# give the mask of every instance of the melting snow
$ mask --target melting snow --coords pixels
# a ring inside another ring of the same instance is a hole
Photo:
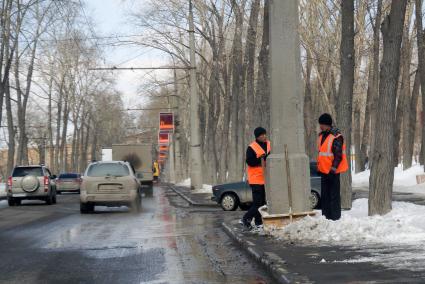
[[[315,217],[307,217],[286,227],[282,230],[274,231],[272,234],[280,238],[318,243],[324,243],[354,246],[363,246],[369,244],[415,244],[422,245],[425,241],[425,206],[422,206],[404,202],[393,202],[393,210],[389,213],[383,216],[367,216],[368,207],[368,203],[367,199],[354,200],[352,210],[343,212],[341,220],[335,221],[326,220],[323,216],[319,215]]]

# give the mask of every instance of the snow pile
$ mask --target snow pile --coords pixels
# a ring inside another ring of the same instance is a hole
[[[326,220],[323,216],[307,217],[299,221],[289,225],[281,230],[275,230],[271,234],[281,239],[299,241],[311,243],[316,243],[362,247],[375,244],[396,245],[418,245],[422,246],[425,241],[425,206],[421,206],[409,203],[401,202],[393,202],[393,210],[389,213],[383,216],[379,216],[367,217],[368,203],[367,199],[354,200],[352,210],[344,212],[341,219],[337,221],[332,221]]]
[[[7,194],[6,189],[6,184],[4,183],[0,183],[0,199],[3,198],[5,198]]]
[[[186,187],[190,187],[191,183],[191,179],[189,178],[187,179],[182,181],[176,184],[178,186]]]
[[[212,185],[204,184],[203,183],[203,187],[201,189],[197,189],[192,192],[194,193],[211,193],[212,195]]]
[[[423,166],[419,165],[413,165],[410,169],[403,171],[402,166],[400,165],[394,170],[394,192],[402,192],[421,193],[425,194],[425,184],[418,185],[416,181],[416,175],[424,174],[424,170]],[[368,188],[369,182],[370,170],[366,170],[366,171],[355,174],[354,173],[352,181],[353,187],[364,187]]]
[[[194,190],[192,193],[211,193],[212,195],[212,185],[204,184],[203,183],[203,187],[199,189]],[[181,182],[176,184],[178,186],[186,187],[190,187],[191,185],[191,179],[189,178]]]

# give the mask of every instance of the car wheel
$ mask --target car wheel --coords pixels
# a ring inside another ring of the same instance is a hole
[[[15,206],[20,206],[22,204],[22,200],[20,199],[15,199]]]
[[[14,198],[10,197],[8,199],[8,205],[11,206],[16,206],[16,203]]]
[[[313,191],[311,191],[310,198],[310,205],[312,209],[316,209],[319,208],[320,202],[320,197],[318,193]]]
[[[138,213],[142,211],[142,201],[140,195],[131,205],[131,209],[134,213]]]
[[[94,211],[94,204],[86,203],[80,203],[80,213],[85,214],[90,213]]]
[[[57,191],[58,196],[59,195],[63,193],[61,191]]]
[[[241,203],[243,204],[239,204],[239,208],[243,211],[245,211],[249,210],[252,204],[248,203]]]
[[[57,199],[56,192],[53,196],[52,200],[53,204],[56,204],[57,203]]]
[[[237,209],[238,205],[238,200],[234,193],[227,193],[223,195],[223,196],[220,203],[223,210],[226,211],[234,211]]]

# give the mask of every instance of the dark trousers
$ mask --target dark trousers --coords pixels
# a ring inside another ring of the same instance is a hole
[[[265,187],[264,185],[250,185],[252,192],[253,201],[252,205],[248,211],[246,213],[243,218],[246,221],[250,223],[251,222],[254,217],[255,219],[255,224],[258,225],[262,225],[262,218],[260,213],[257,209],[266,204]]]
[[[340,185],[340,174],[323,174],[321,177],[321,202],[322,214],[328,219],[332,220],[336,220],[340,219],[341,215],[341,208]]]

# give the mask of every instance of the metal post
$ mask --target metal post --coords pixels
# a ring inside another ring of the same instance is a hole
[[[195,31],[193,15],[193,9],[192,2],[193,1],[189,0],[189,29],[190,51],[190,61],[191,65],[190,74],[190,126],[191,130],[190,135],[190,157],[191,162],[190,166],[191,188],[196,189],[202,188],[202,162],[200,138],[199,117],[199,101],[197,84],[196,73],[195,44],[195,37],[194,35]]]
[[[292,213],[309,211],[308,194],[310,190],[309,169],[309,161],[305,151],[301,71],[300,48],[298,29],[298,1],[292,1],[270,0],[270,75],[271,97],[270,104],[271,116],[271,131],[272,153],[267,162],[267,197],[270,214],[289,213],[290,209],[288,188],[292,189]],[[287,144],[287,156],[284,152]]]

